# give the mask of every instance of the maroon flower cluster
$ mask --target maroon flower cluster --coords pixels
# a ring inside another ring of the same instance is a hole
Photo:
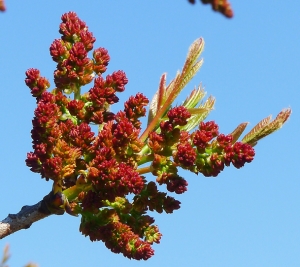
[[[5,5],[4,0],[0,0],[0,11],[5,11],[6,9]]]
[[[233,11],[230,4],[227,0],[202,0],[200,1],[204,4],[211,4],[213,10],[221,13],[227,17],[230,18],[234,17],[233,16]],[[190,3],[194,4],[195,2],[195,0],[188,0]]]
[[[167,184],[167,189],[172,192],[179,193],[186,191],[187,182],[182,178],[177,175],[177,166],[187,169],[195,173],[199,172],[206,176],[217,176],[224,168],[224,166],[229,166],[231,162],[237,168],[243,167],[246,162],[248,163],[252,161],[255,154],[254,150],[250,145],[239,142],[233,143],[233,139],[231,135],[219,134],[218,125],[212,121],[205,123],[201,122],[198,130],[191,134],[181,130],[178,126],[184,126],[190,116],[189,112],[183,107],[177,107],[170,110],[168,113],[169,120],[160,123],[161,133],[154,132],[149,135],[149,146],[152,150],[154,154],[154,159],[152,163],[152,173],[158,176],[157,181],[160,184]],[[174,162],[169,159],[172,154]],[[173,149],[169,148],[173,145]]]
[[[121,222],[119,216],[114,211],[105,209],[96,219],[90,220],[84,219],[81,224],[80,230],[84,235],[89,236],[92,241],[103,241],[110,250],[115,253],[121,253],[130,259],[142,260],[146,260],[154,255],[154,251],[151,247],[152,242],[159,243],[161,236],[156,226],[146,226],[153,223],[154,221],[150,216],[141,216],[139,220],[135,220],[133,216],[128,217],[134,220],[125,224]],[[140,236],[134,233],[132,229],[129,225],[133,223],[140,231],[134,229],[142,235],[145,236],[146,241],[141,240]]]
[[[239,142],[233,143],[233,139],[231,135],[219,134],[217,125],[212,120],[211,122],[201,123],[198,130],[194,133],[193,139],[193,143],[197,149],[198,155],[195,163],[197,167],[197,171],[201,172],[204,176],[216,176],[224,169],[224,165],[229,166],[231,162],[236,168],[243,167],[245,163],[250,163],[253,159],[255,155],[255,151],[250,145]],[[211,142],[210,142],[215,136],[217,138]]]
[[[45,78],[40,76],[40,74],[39,70],[35,69],[30,69],[26,71],[26,76],[27,78],[25,80],[26,85],[31,89],[31,93],[34,97],[38,97],[45,91],[50,87],[50,85],[49,81]]]
[[[66,211],[71,210],[70,214],[77,214],[81,213],[83,217],[82,232],[86,233],[85,227],[86,217],[92,219],[106,214],[107,207],[113,208],[117,201],[125,200],[128,194],[139,195],[146,185],[144,179],[137,170],[137,163],[140,157],[139,153],[144,144],[138,140],[141,126],[139,118],[145,115],[148,100],[141,92],[126,101],[124,110],[115,114],[110,111],[110,105],[119,102],[116,92],[123,92],[128,81],[124,71],[117,71],[105,77],[101,76],[106,70],[110,58],[106,49],[102,48],[94,50],[92,59],[88,59],[88,52],[92,50],[95,39],[84,22],[79,19],[75,13],[71,12],[63,15],[60,30],[62,38],[54,41],[50,48],[50,53],[54,61],[58,63],[54,75],[55,89],[50,93],[46,91],[50,86],[48,80],[40,76],[40,72],[36,69],[29,69],[26,73],[25,83],[31,89],[31,93],[37,99],[37,107],[34,113],[33,126],[31,133],[34,151],[27,154],[26,164],[34,172],[40,173],[43,178],[54,181],[53,191],[58,194],[65,190],[69,192],[68,205]],[[154,242],[159,242],[160,234],[157,227],[152,226],[146,221],[134,232],[130,230],[130,224],[123,218],[125,214],[129,215],[135,209],[131,208],[116,211],[116,216],[120,216],[120,222],[108,221],[104,223],[98,223],[97,233],[90,231],[90,237],[101,235],[104,230],[107,234],[106,239],[100,238],[115,252],[121,252],[129,258],[146,259],[154,254],[150,246]],[[80,93],[80,87],[94,80],[94,86],[85,94]],[[91,130],[90,123],[98,124],[101,129],[97,135]],[[68,98],[63,94],[74,92],[75,100]],[[75,191],[80,191],[79,195],[74,195]]]
[[[143,213],[147,211],[147,210],[154,211],[161,213],[164,211],[167,213],[173,213],[173,211],[179,209],[181,204],[177,199],[176,201],[173,197],[167,196],[167,194],[163,192],[158,191],[156,184],[153,182],[149,182],[146,188],[142,191],[140,195],[136,195],[134,198],[133,208],[137,211]]]
[[[59,32],[63,35],[61,39],[54,40],[50,48],[50,53],[54,61],[58,63],[56,71],[54,73],[54,80],[55,84],[59,89],[69,93],[78,90],[80,86],[90,83],[93,78],[93,60],[87,57],[88,52],[93,49],[93,44],[96,40],[93,36],[84,22],[80,20],[74,12],[63,14]],[[107,63],[104,59],[104,64],[108,64]]]
[[[25,82],[38,102],[32,122],[33,128],[31,132],[33,151],[27,154],[26,164],[33,172],[40,173],[41,177],[53,181],[53,202],[49,205],[74,215],[82,215],[80,231],[93,241],[100,240],[113,252],[120,253],[129,258],[146,260],[154,254],[151,244],[160,242],[161,235],[157,226],[153,225],[155,219],[145,214],[150,211],[171,213],[180,208],[180,202],[167,194],[158,190],[158,185],[165,185],[168,192],[179,194],[186,192],[188,184],[186,180],[178,174],[178,167],[209,176],[216,176],[223,168],[231,163],[238,169],[247,162],[251,162],[254,156],[254,151],[251,146],[238,142],[234,144],[232,136],[219,134],[217,125],[213,122],[200,123],[199,128],[193,134],[184,130],[191,116],[187,108],[180,106],[170,109],[167,113],[168,120],[162,119],[156,124],[158,128],[149,133],[148,142],[144,142],[140,136],[141,126],[140,118],[145,116],[149,101],[141,92],[131,97],[124,103],[124,109],[115,113],[111,111],[111,106],[119,101],[117,93],[123,92],[128,81],[125,72],[118,70],[104,77],[110,58],[107,49],[99,48],[94,50],[92,60],[87,55],[92,50],[95,39],[84,22],[79,19],[75,13],[71,12],[63,15],[60,27],[61,38],[54,41],[50,48],[50,53],[57,66],[54,72],[54,80],[56,87],[51,93],[46,91],[50,86],[47,79],[41,76],[38,69],[27,70]],[[142,174],[152,172],[156,177],[156,182],[147,180]],[[93,86],[85,93],[81,93],[81,87],[94,81]],[[93,132],[91,125],[97,125],[98,133]],[[139,167],[144,163],[151,162],[149,167]],[[67,97],[69,93],[74,93],[74,100]]]

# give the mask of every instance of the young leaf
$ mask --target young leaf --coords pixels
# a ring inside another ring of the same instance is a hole
[[[191,93],[186,99],[183,103],[182,105],[187,108],[192,108],[196,107],[201,100],[205,97],[206,93],[202,87],[201,88],[201,84],[198,88],[199,89],[194,89]]]
[[[243,123],[239,124],[236,128],[231,134],[233,138],[233,143],[235,143],[244,131],[248,124],[248,122]]]
[[[251,146],[255,146],[259,140],[276,131],[281,128],[290,116],[291,114],[291,110],[292,109],[288,108],[282,110],[272,122],[271,120],[271,116],[268,117],[259,122],[242,140],[243,143],[247,143],[251,145]]]
[[[164,73],[161,77],[158,90],[157,91],[152,99],[149,110],[148,119],[148,126],[151,121],[152,121],[156,114],[158,109],[162,106],[165,98],[166,92],[166,73]]]

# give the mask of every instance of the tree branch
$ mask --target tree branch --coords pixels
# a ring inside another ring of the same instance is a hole
[[[52,203],[54,196],[53,192],[51,192],[43,198],[40,202],[31,206],[26,205],[22,207],[20,211],[16,214],[9,214],[5,219],[0,222],[0,239],[1,239],[13,233],[22,229],[28,229],[33,223],[45,218],[52,214],[61,215],[64,213],[64,209],[58,207],[54,207]]]

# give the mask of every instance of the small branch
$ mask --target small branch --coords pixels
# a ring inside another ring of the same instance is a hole
[[[9,214],[7,218],[0,222],[0,239],[1,239],[19,230],[24,229],[28,229],[31,225],[33,223],[48,216],[49,216],[49,214],[45,214],[38,211],[41,205],[42,201],[41,201],[36,204],[32,206],[23,206],[19,213],[15,214]]]
[[[0,240],[7,236],[13,233],[22,229],[28,229],[33,223],[45,218],[53,214],[62,215],[64,212],[64,210],[60,208],[53,209],[53,205],[51,205],[51,200],[53,200],[53,193],[51,192],[44,197],[41,201],[34,205],[30,206],[25,205],[21,209],[17,214],[9,214],[4,220],[0,221]]]

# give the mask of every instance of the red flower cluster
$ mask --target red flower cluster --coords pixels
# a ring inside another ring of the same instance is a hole
[[[146,241],[141,240],[139,235],[135,234],[132,229],[128,224],[121,223],[117,214],[106,209],[102,216],[94,220],[83,220],[80,227],[80,231],[86,236],[89,236],[92,241],[100,240],[104,242],[107,248],[109,248],[112,252],[117,253],[121,253],[130,259],[142,260],[140,259],[146,260],[154,255],[154,250],[150,247],[153,242],[159,243],[161,235],[158,231],[157,227],[147,227],[142,230],[142,235],[146,235]],[[141,221],[145,225],[147,225],[147,216],[143,216],[140,221],[133,220],[138,226]],[[105,222],[104,226],[103,224],[98,222]],[[149,223],[153,223],[152,219]]]
[[[0,0],[0,11],[5,11],[6,9],[5,5],[4,0]]]
[[[211,4],[214,11],[217,11],[221,13],[227,17],[230,18],[234,17],[233,16],[233,12],[230,3],[226,0],[202,0],[200,1],[204,4]],[[195,0],[187,0],[191,3],[194,4],[195,2]]]
[[[35,69],[30,69],[26,71],[26,76],[27,78],[25,80],[26,85],[31,89],[31,93],[34,97],[38,97],[45,91],[50,87],[50,85],[49,81],[45,78],[40,76],[40,74],[39,70]]]
[[[121,252],[127,257],[137,259],[146,259],[153,255],[153,251],[150,245],[154,242],[159,242],[161,235],[156,226],[151,225],[155,219],[135,221],[143,216],[134,208],[137,204],[127,204],[125,208],[120,208],[120,202],[128,202],[126,197],[129,193],[140,197],[142,192],[147,186],[144,179],[137,170],[137,163],[140,157],[139,153],[144,145],[138,138],[140,133],[141,124],[139,120],[146,112],[145,106],[150,102],[143,94],[139,93],[126,101],[124,110],[115,114],[110,111],[110,105],[119,102],[116,92],[123,92],[128,81],[124,71],[117,71],[105,77],[101,76],[105,71],[110,59],[107,49],[101,48],[93,51],[93,59],[88,59],[88,52],[92,50],[95,39],[84,22],[79,19],[75,13],[70,12],[63,15],[60,27],[62,38],[54,41],[50,48],[50,53],[54,61],[58,63],[54,76],[56,87],[51,93],[46,92],[50,85],[47,79],[40,76],[40,72],[36,69],[29,69],[26,73],[25,83],[31,90],[32,95],[37,98],[37,107],[34,113],[33,128],[31,132],[33,143],[33,152],[28,153],[26,163],[33,172],[40,173],[42,177],[54,182],[54,192],[59,196],[63,190],[70,192],[66,209],[72,214],[82,214],[82,220],[81,231],[93,240],[102,240],[114,252]],[[106,217],[108,209],[114,211],[114,218],[119,217],[118,222],[107,219],[101,222],[95,218]],[[80,87],[94,80],[94,85],[86,94],[80,94]],[[89,124],[98,124],[101,129],[96,137]],[[166,210],[170,211],[171,207],[170,200],[165,197]],[[63,94],[74,92],[75,100],[68,98]],[[86,227],[96,221],[95,228]]]
[[[252,161],[255,154],[254,150],[250,145],[239,142],[233,143],[233,139],[231,135],[227,135],[219,134],[218,125],[212,121],[205,123],[201,122],[198,130],[191,134],[180,130],[177,126],[185,126],[190,115],[184,107],[178,107],[170,110],[168,113],[169,120],[160,123],[161,134],[155,132],[150,134],[149,139],[149,146],[152,150],[154,154],[154,159],[152,163],[152,173],[158,176],[157,180],[159,184],[167,183],[167,189],[172,192],[181,193],[187,189],[179,189],[187,187],[187,182],[182,178],[177,175],[177,166],[187,169],[195,173],[199,172],[206,176],[217,176],[223,170],[225,165],[229,166],[231,162],[237,169]],[[174,162],[168,160],[172,152]],[[174,122],[178,120],[178,123],[174,126]],[[173,149],[169,148],[173,145]]]
[[[164,210],[167,213],[173,213],[173,211],[179,209],[181,204],[177,199],[176,201],[173,197],[167,196],[167,194],[163,192],[158,191],[156,184],[153,182],[149,182],[146,188],[142,192],[140,195],[136,195],[134,198],[133,208],[137,211],[142,213],[148,211],[146,210],[155,211],[161,214]]]
[[[124,72],[120,70],[104,77],[110,58],[106,49],[100,48],[94,50],[92,60],[87,55],[92,50],[95,39],[84,22],[79,19],[75,13],[71,12],[63,15],[60,27],[61,38],[54,41],[50,48],[50,53],[57,66],[54,75],[55,88],[51,93],[46,91],[50,86],[48,80],[40,76],[38,69],[28,69],[25,82],[38,102],[32,123],[33,127],[31,132],[33,147],[33,151],[27,154],[26,164],[33,172],[40,173],[43,178],[53,181],[53,202],[50,206],[65,210],[72,215],[82,214],[80,231],[93,241],[100,240],[113,252],[120,253],[129,258],[146,260],[154,254],[151,244],[160,242],[161,235],[152,217],[145,215],[147,211],[151,211],[171,213],[180,208],[180,202],[164,192],[159,191],[157,185],[165,185],[167,191],[181,194],[187,191],[187,181],[178,174],[178,166],[196,173],[200,172],[207,176],[216,176],[223,168],[231,163],[238,168],[253,160],[254,152],[251,146],[241,143],[233,143],[233,137],[219,134],[217,125],[213,122],[200,123],[199,129],[192,134],[184,130],[192,116],[188,109],[182,105],[168,110],[167,115],[168,119],[161,118],[156,124],[158,128],[149,133],[148,142],[140,140],[141,123],[140,118],[146,115],[146,106],[150,101],[141,93],[132,96],[124,103],[124,109],[116,113],[111,112],[110,106],[118,102],[117,93],[124,91],[128,80]],[[150,171],[156,178],[156,182],[147,180],[141,175]],[[81,87],[93,81],[93,86],[85,93],[81,94]],[[92,131],[91,124],[99,126],[97,134]],[[151,162],[150,166],[142,168],[138,167],[147,162]],[[66,94],[74,93],[74,99],[69,99]]]
[[[255,154],[254,149],[250,145],[239,142],[233,143],[233,139],[231,135],[219,134],[218,130],[218,126],[213,122],[208,122],[206,123],[201,123],[193,138],[193,143],[196,145],[198,154],[197,159],[195,163],[197,167],[197,171],[201,172],[204,176],[216,176],[224,169],[224,165],[229,166],[231,162],[236,168],[242,167],[246,162],[248,163],[252,161]],[[218,137],[214,141],[210,142],[214,137]]]

